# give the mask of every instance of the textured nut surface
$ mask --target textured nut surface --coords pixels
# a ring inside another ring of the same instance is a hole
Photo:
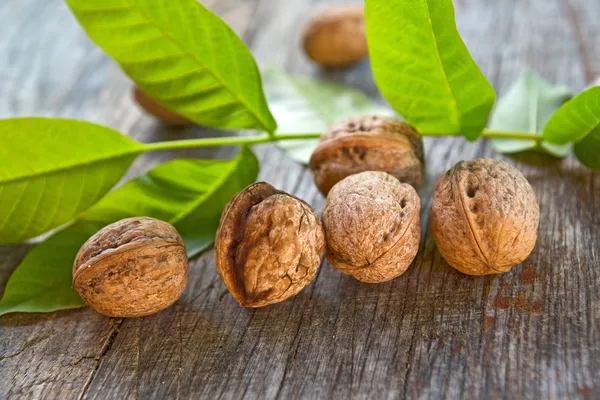
[[[362,4],[349,4],[339,5],[330,6],[319,11],[307,24],[302,38],[304,49],[308,57],[325,67],[344,67],[355,63],[368,55],[368,51],[365,31],[364,10]]]
[[[323,223],[326,236],[328,261],[339,270],[365,282],[383,282],[401,275],[408,267],[417,254],[420,237],[420,200],[414,188],[408,184],[402,183],[392,176],[384,172],[367,171],[347,177],[335,185],[328,195],[323,213]]]
[[[160,220],[144,217],[135,217],[121,220],[105,227],[92,236],[81,248],[76,257],[73,268],[73,287],[88,305],[100,313],[113,317],[134,317],[152,314],[166,308],[178,300],[185,288],[188,274],[188,265],[183,241],[173,226]]]
[[[296,294],[312,281],[320,264],[325,247],[323,228],[319,218],[308,204],[262,181],[251,185],[235,196],[224,209],[217,234],[215,248],[217,269],[225,284],[233,296],[244,307],[260,307],[270,304],[280,302]]]
[[[158,102],[144,92],[139,87],[134,87],[133,94],[135,100],[146,112],[156,117],[166,125],[173,126],[181,126],[181,127],[193,125],[193,122],[171,110]]]
[[[519,170],[504,162],[490,159],[477,159],[469,162],[459,162],[437,180],[433,196],[431,220],[431,231],[440,253],[449,264],[463,273],[473,275],[482,275],[506,272],[514,265],[523,262],[533,249],[536,241],[539,218],[539,206],[534,192],[529,183]]]
[[[424,165],[423,142],[420,134],[408,124],[392,118],[375,116],[362,116],[345,119],[335,124],[321,136],[319,145],[314,150],[309,165],[314,175],[316,185],[325,196],[335,184],[346,177],[364,171],[383,171],[392,175],[404,183],[408,183],[418,190],[422,186],[424,174]]]

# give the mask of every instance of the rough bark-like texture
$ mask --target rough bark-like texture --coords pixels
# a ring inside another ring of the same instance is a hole
[[[431,230],[438,250],[448,263],[463,273],[473,275],[483,275],[507,272],[511,267],[524,261],[533,250],[536,240],[540,214],[538,202],[531,186],[519,170],[502,161],[487,159],[478,159],[458,163],[439,178],[434,190],[431,215]]]
[[[338,182],[350,175],[365,171],[384,171],[394,176],[402,182],[410,184],[418,190],[423,184],[424,174],[424,165],[423,142],[418,132],[408,124],[389,117],[373,116],[362,116],[345,119],[334,124],[321,138],[319,144],[311,156],[310,167],[315,176],[315,183],[324,195]]]
[[[368,55],[368,50],[365,31],[364,9],[361,4],[337,4],[318,10],[311,20],[307,22],[302,39],[306,55],[319,64],[325,67],[346,67],[352,65]]]
[[[311,207],[303,201],[278,190],[266,183],[260,182],[249,186],[233,198],[224,209],[216,237],[215,248],[215,258],[217,270],[233,297],[242,305],[248,307],[260,307],[283,301],[297,294],[314,279],[325,249],[325,241],[323,229],[320,219]]]
[[[327,258],[333,266],[363,282],[375,283],[388,281],[402,274],[414,259],[419,248],[420,234],[419,214],[420,210],[420,199],[412,186],[402,183],[391,175],[384,172],[367,171],[347,177],[335,185],[329,193],[323,213],[323,224],[326,232],[327,248]]]
[[[191,260],[188,287],[176,305],[149,317],[122,320],[106,318],[89,309],[40,314],[11,314],[0,317],[0,399],[88,399],[133,398],[152,399],[395,398],[442,399],[596,398],[600,396],[600,228],[600,174],[583,168],[573,157],[562,161],[536,154],[508,158],[493,151],[485,140],[470,143],[460,138],[425,138],[427,173],[420,193],[422,238],[418,256],[403,276],[381,284],[364,284],[324,263],[312,283],[292,299],[260,309],[243,309],[228,293],[216,271],[213,250]],[[131,99],[131,84],[114,63],[87,39],[62,0],[0,1],[0,117],[19,115],[50,115],[84,119],[111,126],[143,142],[225,135],[219,131],[200,128],[168,129],[141,111]],[[443,261],[428,230],[434,180],[459,161],[480,157],[503,159],[521,170],[537,194],[541,212],[537,246],[524,263],[504,274],[476,277],[461,274]],[[551,81],[580,89],[588,85],[585,70],[600,76],[600,2],[593,0],[456,0],[457,25],[475,59],[501,96],[524,69],[534,68]],[[322,71],[305,57],[299,38],[305,22],[325,0],[206,0],[207,5],[224,17],[249,45],[261,66],[275,65],[287,71],[345,83],[377,96],[367,60],[346,71]],[[325,201],[314,184],[313,174],[284,155],[275,145],[255,147],[263,168],[259,178],[307,202],[320,211]],[[156,152],[140,157],[127,178],[175,157],[233,158],[236,148]],[[32,245],[0,246],[0,293],[9,275]]]
[[[166,308],[178,300],[185,288],[188,276],[188,264],[184,242],[174,227],[165,222],[147,217],[135,217],[121,220],[107,226],[86,241],[77,254],[73,267],[73,287],[89,306],[102,314],[113,317],[137,317],[153,314]]]

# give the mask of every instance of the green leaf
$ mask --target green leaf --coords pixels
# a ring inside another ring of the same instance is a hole
[[[482,133],[495,100],[495,92],[470,55],[456,28],[452,0],[366,0],[365,7],[367,37],[372,67],[376,82],[383,95],[399,114],[423,133],[440,135],[462,133],[470,140],[476,140]]]
[[[600,169],[600,86],[594,86],[584,91],[563,105],[550,119],[544,129],[543,136],[546,141],[557,144],[563,144],[571,142],[575,142],[574,147],[575,154],[580,161],[589,168]]]
[[[149,95],[171,109],[202,125],[218,128],[246,128],[274,132],[276,124],[268,109],[262,88],[260,75],[256,63],[248,49],[225,22],[195,0],[66,0],[71,9],[90,37],[113,58],[117,61],[125,72]]]
[[[341,119],[352,116],[369,114],[386,115],[394,115],[393,111],[389,108],[379,104],[360,91],[349,87],[306,77],[294,77],[277,70],[270,70],[265,73],[264,80],[265,90],[270,107],[277,121],[279,127],[278,132],[287,134],[300,133],[320,133],[325,131],[334,123]],[[281,141],[277,143],[295,160],[301,163],[308,163],[314,149],[318,143],[318,139]]]
[[[542,132],[543,128],[554,113],[567,101],[573,96],[571,90],[564,86],[555,86],[546,81],[538,74],[534,72],[527,72],[520,77],[508,90],[506,94],[499,100],[492,114],[490,121],[490,129],[502,131],[537,134]],[[504,153],[515,153],[534,149],[538,149],[557,157],[564,157],[570,154],[572,150],[572,145],[555,145],[543,141],[538,145],[538,141],[532,140],[502,139],[492,139],[492,144],[496,151]]]
[[[103,197],[122,177],[138,154],[143,151],[143,146],[114,130],[94,124],[74,120],[41,118],[16,118],[0,120],[0,243],[16,243],[36,236],[65,223]]]
[[[251,151],[245,148],[235,159],[228,161],[176,160],[159,166],[110,193],[71,225],[53,235],[44,242],[32,249],[13,273],[9,280],[0,305],[0,315],[11,312],[48,312],[63,309],[80,307],[85,305],[81,299],[71,288],[72,276],[72,263],[81,245],[96,232],[108,224],[124,218],[135,216],[149,216],[173,223],[182,235],[186,243],[186,249],[190,257],[205,249],[212,244],[222,209],[233,195],[255,180],[258,173],[258,161]]]

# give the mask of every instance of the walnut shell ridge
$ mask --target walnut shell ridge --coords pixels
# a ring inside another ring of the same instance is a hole
[[[135,86],[133,90],[133,96],[138,105],[148,113],[159,119],[163,123],[168,126],[181,127],[190,126],[194,124],[194,122],[179,114],[158,102],[143,91],[139,87]]]
[[[490,159],[478,159],[468,162],[460,162],[439,178],[434,189],[431,218],[431,231],[438,249],[446,261],[453,267],[467,275],[482,275],[506,272],[527,258],[535,246],[539,221],[539,207],[534,191],[529,183],[519,170],[504,162]]]
[[[149,315],[167,308],[179,299],[186,286],[188,274],[188,262],[183,240],[172,225],[156,219],[145,217],[137,217],[120,220],[103,228],[85,242],[77,254],[73,267],[73,286],[76,291],[90,307],[102,314],[113,317],[135,317]]]
[[[384,172],[369,171],[349,176],[335,185],[329,193],[323,213],[323,223],[325,230],[327,246],[327,259],[333,266],[363,282],[383,282],[394,278],[404,273],[417,254],[420,238],[420,200],[414,188],[408,184],[402,183],[392,176]]]
[[[410,184],[417,190],[422,186],[424,175],[424,161],[423,142],[420,134],[408,124],[389,117],[372,116],[350,117],[338,122],[322,135],[318,145],[313,152],[309,165],[314,175],[316,185],[325,196],[335,184],[348,176],[365,171],[382,171],[391,174],[402,182]]]
[[[325,249],[324,233],[320,219],[307,203],[273,187],[269,183],[259,182],[249,186],[235,196],[224,209],[216,236],[215,253],[217,270],[231,294],[244,307],[260,307],[283,301],[295,295],[311,282],[315,276]]]
[[[305,52],[309,58],[327,68],[346,67],[352,65],[368,55],[363,4],[345,4],[343,5],[332,5],[321,10],[308,22],[302,35],[302,41]]]

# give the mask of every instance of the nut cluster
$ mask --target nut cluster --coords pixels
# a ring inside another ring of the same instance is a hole
[[[317,185],[327,196],[321,219],[307,203],[264,182],[252,184],[233,197],[223,210],[215,242],[215,257],[217,270],[231,294],[244,307],[260,307],[283,301],[297,294],[314,279],[325,250],[330,264],[360,281],[374,283],[390,280],[405,272],[417,255],[420,239],[420,200],[415,189],[423,180],[423,147],[417,132],[408,125],[387,118],[361,117],[346,120],[334,125],[325,135],[310,161]],[[528,257],[535,245],[540,212],[532,187],[518,170],[504,162],[488,159],[478,159],[468,162],[460,162],[439,178],[434,188],[431,217],[431,232],[440,253],[451,266],[466,274],[483,275],[505,272]],[[182,294],[187,281],[187,259],[183,241],[172,225],[151,218],[141,217],[121,220],[102,229],[84,244],[77,255],[73,268],[73,286],[89,306],[106,316],[131,317],[152,314],[173,304]]]
[[[520,263],[526,259],[533,249],[536,241],[540,213],[536,197],[531,186],[519,170],[504,162],[490,159],[477,159],[469,162],[460,162],[439,178],[434,189],[431,219],[431,231],[440,253],[449,264],[463,273],[473,275],[482,275],[506,272],[514,265]]]
[[[410,184],[417,190],[422,186],[424,175],[424,166],[423,143],[421,136],[415,129],[408,124],[389,117],[371,116],[361,116],[344,119],[335,124],[321,136],[319,144],[314,151],[310,160],[310,167],[314,175],[316,185],[325,196],[337,182],[351,175],[366,171],[382,171],[390,174],[402,182]]]
[[[317,63],[327,68],[346,67],[355,63],[368,55],[368,51],[365,30],[364,10],[362,4],[353,4],[349,5],[333,5],[319,11],[307,24],[302,37],[303,46],[307,56]]]

